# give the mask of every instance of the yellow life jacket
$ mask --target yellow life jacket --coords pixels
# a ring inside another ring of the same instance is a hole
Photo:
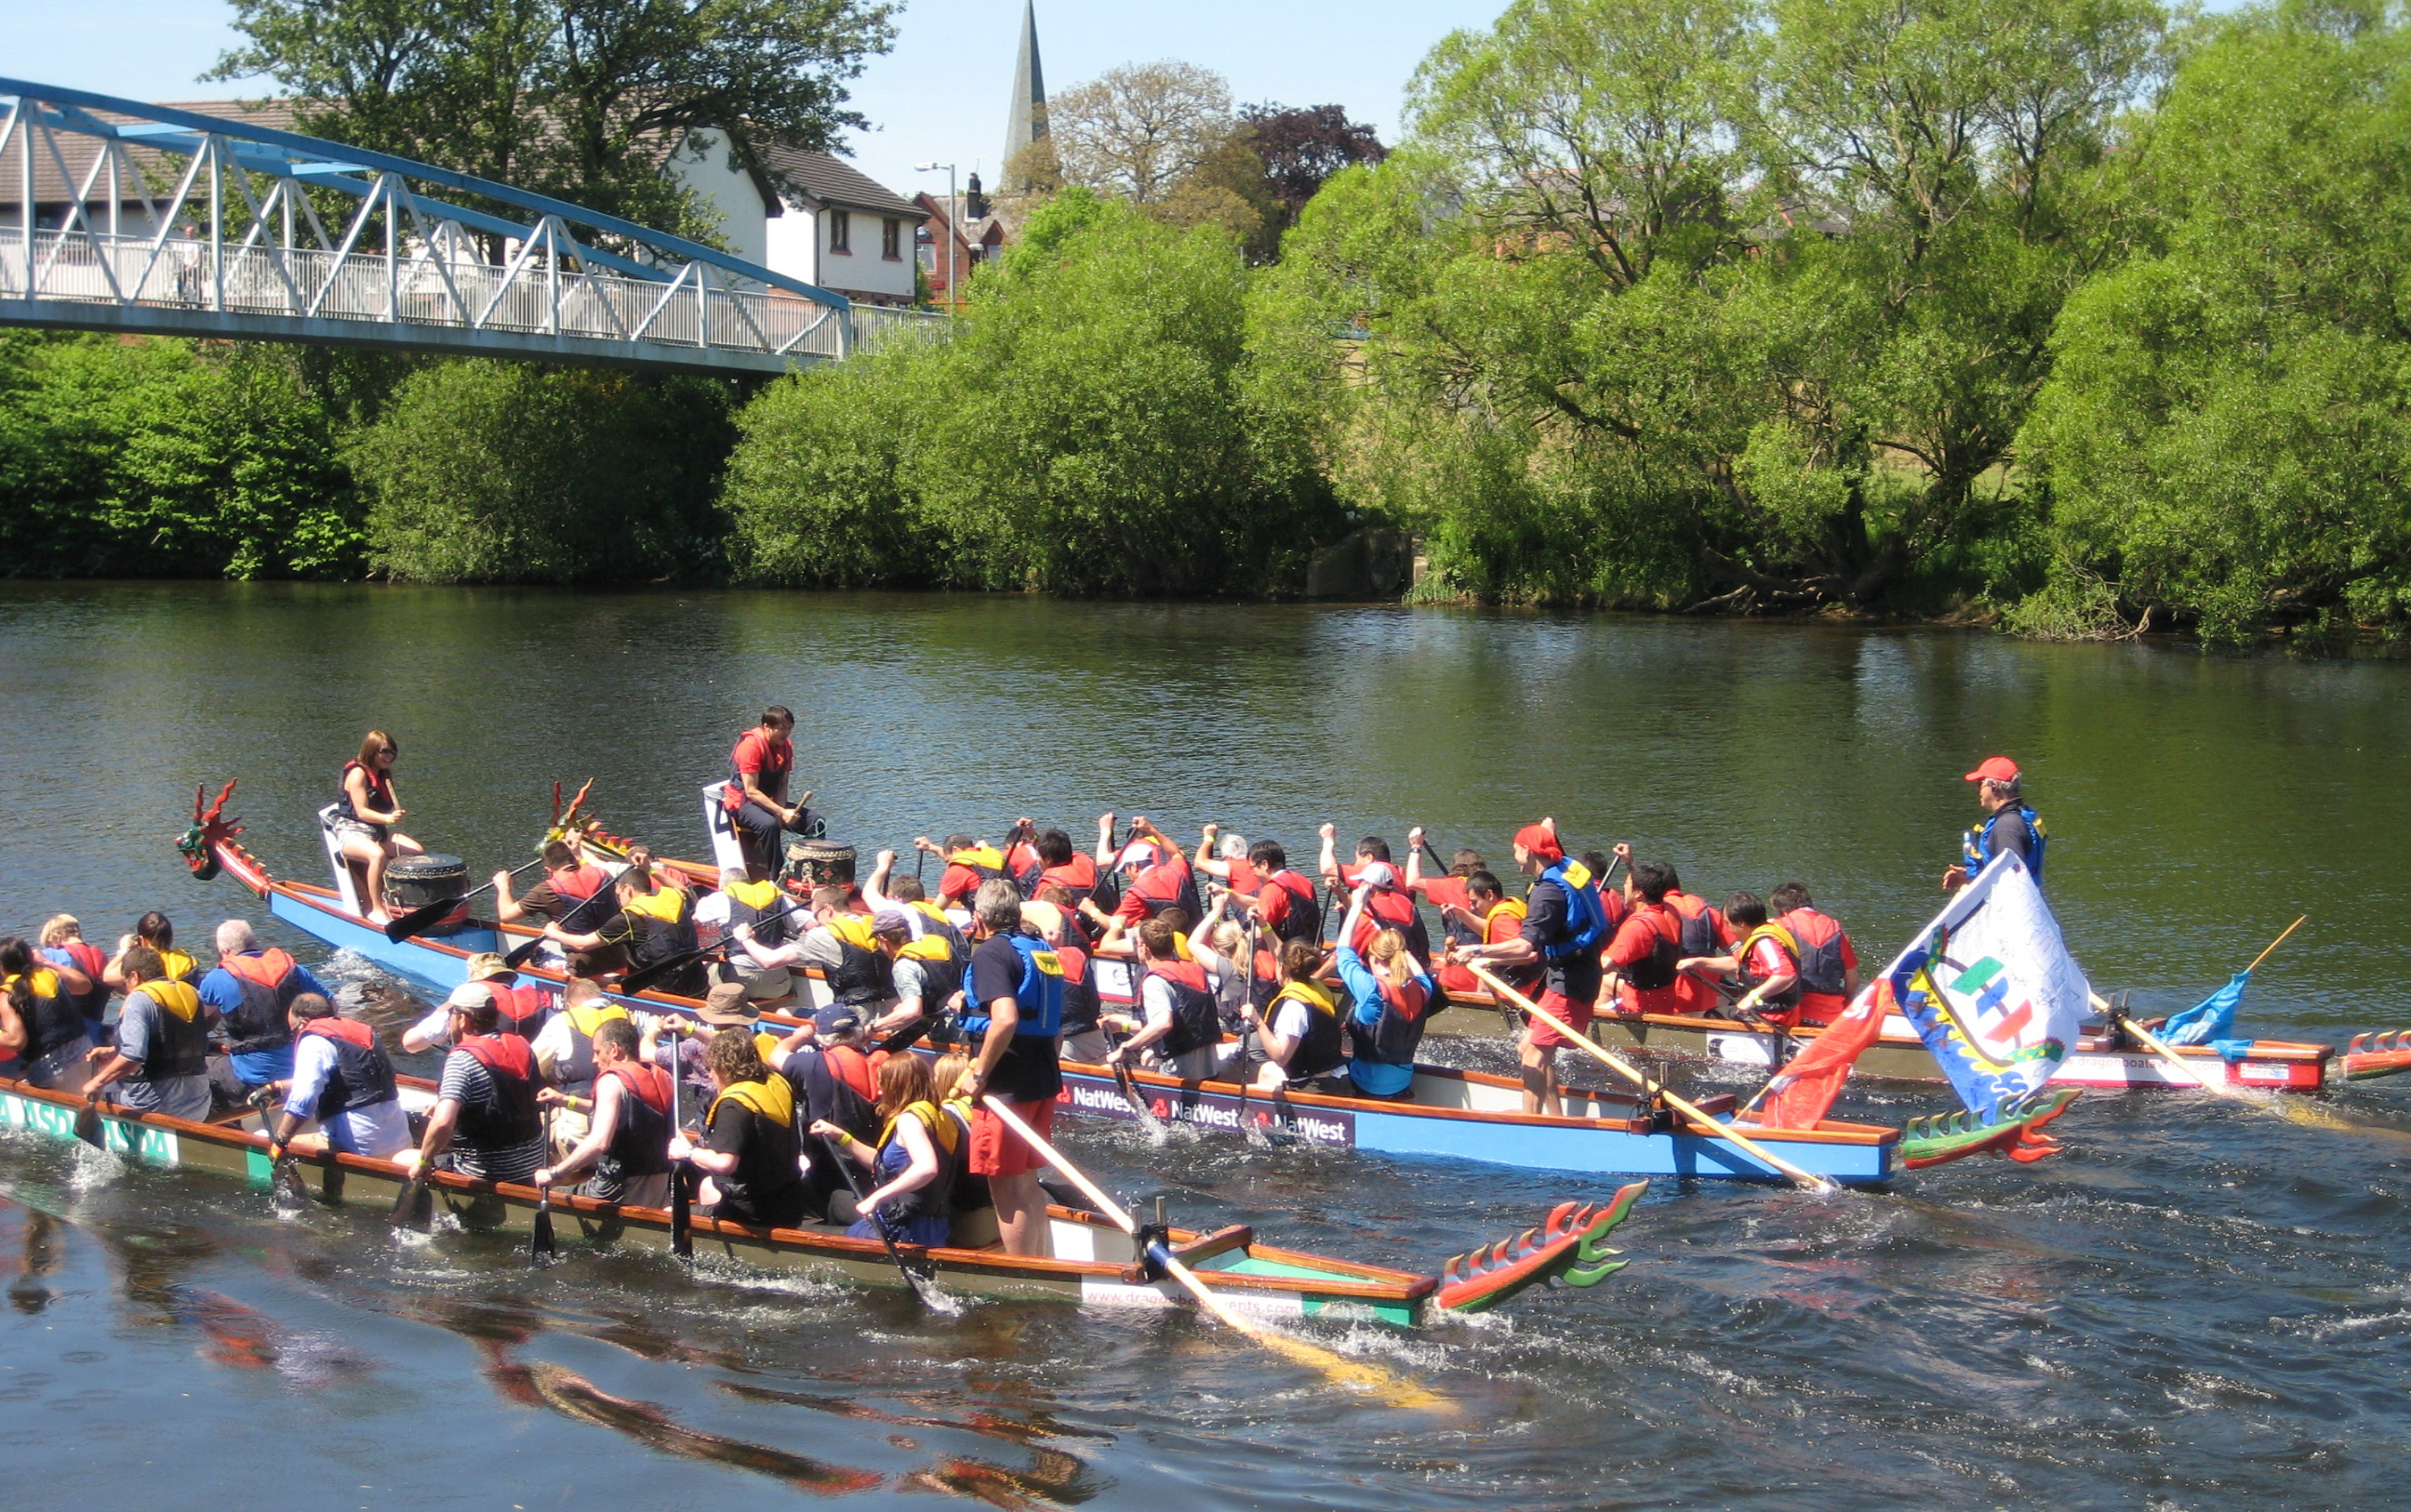
[[[927,933],[904,947],[899,954],[903,958],[923,961],[951,961],[953,957],[953,943],[947,937],[933,933]]]
[[[187,1024],[194,1022],[200,1006],[197,991],[191,985],[182,981],[145,981],[139,990],[162,1010]]]
[[[199,972],[197,963],[192,955],[177,950],[162,948],[157,951],[162,960],[166,977],[177,981],[185,981]]]
[[[1277,1004],[1283,1000],[1296,1000],[1323,1014],[1336,1017],[1337,1010],[1334,998],[1317,983],[1293,981],[1284,984],[1276,995],[1272,1003]]]
[[[770,1072],[765,1082],[739,1082],[723,1089],[714,1099],[705,1120],[707,1128],[714,1127],[719,1110],[725,1103],[733,1101],[753,1111],[767,1120],[782,1125],[792,1125],[795,1109],[795,1100],[791,1086],[783,1077]]]
[[[873,920],[863,915],[848,912],[841,912],[831,919],[827,926],[841,941],[866,951],[877,950],[873,930]]]
[[[37,967],[27,975],[10,974],[0,978],[0,993],[13,986],[21,980],[25,981],[33,996],[38,999],[58,996],[61,992],[61,982],[55,972],[46,967]]]
[[[946,859],[950,865],[960,865],[972,867],[983,867],[1001,872],[1005,869],[1005,857],[992,846],[983,844],[948,855]]]
[[[638,894],[629,898],[624,905],[626,911],[654,918],[665,923],[676,924],[685,917],[687,900],[686,894],[674,887],[665,886],[650,894]]]
[[[953,929],[953,923],[940,906],[926,899],[913,902],[910,907],[919,910],[934,924],[943,926],[949,930]]]
[[[893,1139],[898,1123],[907,1114],[918,1118],[942,1153],[951,1156],[957,1149],[962,1130],[954,1118],[946,1114],[933,1101],[923,1099],[910,1104],[895,1117],[889,1119],[882,1129],[876,1147],[884,1148]]]
[[[774,881],[728,883],[722,890],[736,900],[759,912],[768,912],[778,908],[782,902],[782,893]]]
[[[779,1053],[782,1043],[782,1037],[769,1032],[757,1030],[754,1039],[756,1055],[767,1065],[773,1054]]]
[[[604,999],[599,1002],[583,1003],[565,1010],[573,1030],[590,1042],[602,1025],[612,1020],[628,1020],[630,1016],[626,1009],[618,1003]]]
[[[1772,938],[1783,947],[1796,963],[1801,952],[1796,937],[1786,927],[1778,923],[1769,923],[1754,927],[1736,949],[1736,956],[1745,962],[1751,948],[1761,938]]]

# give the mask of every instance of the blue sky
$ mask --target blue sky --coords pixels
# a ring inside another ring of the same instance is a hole
[[[1487,24],[1506,0],[1237,0],[1179,5],[1037,0],[1042,54],[1050,89],[1059,91],[1120,64],[1176,57],[1222,73],[1239,100],[1304,105],[1339,103],[1394,141],[1403,87],[1430,45],[1456,28]],[[907,195],[919,186],[944,192],[943,174],[915,175],[917,160],[956,161],[967,175],[977,162],[993,173],[1001,145],[1022,0],[908,0],[893,51],[873,62],[855,88],[855,103],[876,128],[854,138],[854,160],[873,177]],[[153,101],[241,94],[238,86],[195,82],[231,41],[228,7],[210,0],[0,0],[0,75]]]

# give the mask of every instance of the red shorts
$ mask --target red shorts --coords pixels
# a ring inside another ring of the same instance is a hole
[[[1546,991],[1536,1001],[1540,1008],[1579,1033],[1586,1030],[1593,1017],[1594,1006],[1591,1002],[1575,1003],[1556,991]],[[1574,1041],[1538,1016],[1527,1015],[1527,1031],[1533,1047],[1551,1050],[1571,1045]]]
[[[1009,1177],[1039,1170],[1048,1162],[983,1104],[972,1109],[969,1170],[973,1173],[990,1177]],[[1010,1104],[1014,1113],[1043,1138],[1050,1138],[1056,1101],[1048,1098]]]

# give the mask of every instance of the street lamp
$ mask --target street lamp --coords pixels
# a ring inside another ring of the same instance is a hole
[[[916,172],[933,172],[942,167],[949,175],[948,214],[946,230],[948,242],[948,300],[951,313],[959,309],[958,260],[957,250],[959,243],[959,205],[956,192],[956,165],[952,163],[942,164],[933,161],[915,164]]]

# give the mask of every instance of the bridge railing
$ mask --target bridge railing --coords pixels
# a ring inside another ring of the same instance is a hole
[[[423,244],[389,260],[375,254],[248,245],[215,251],[207,240],[96,234],[36,231],[30,292],[37,299],[165,305],[210,312],[392,322],[662,343],[826,358],[845,355],[839,311],[784,293],[726,288],[696,264],[667,284],[539,261],[499,266],[473,259],[438,256]],[[28,262],[21,229],[0,226],[0,298],[26,297]],[[913,313],[856,308],[856,336],[884,342]]]

